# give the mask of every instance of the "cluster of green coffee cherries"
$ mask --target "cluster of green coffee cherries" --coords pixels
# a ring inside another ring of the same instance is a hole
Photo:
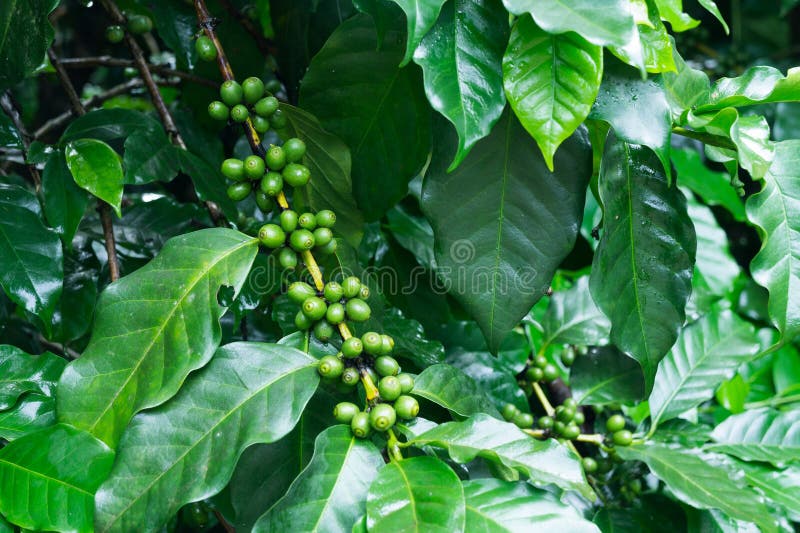
[[[267,90],[263,81],[256,77],[249,77],[240,84],[234,80],[228,80],[222,83],[219,90],[220,100],[212,101],[208,107],[208,113],[214,120],[225,121],[230,120],[236,123],[243,123],[250,119],[254,130],[260,134],[265,133],[271,129],[282,129],[288,124],[287,118],[280,108],[278,99]]]
[[[300,214],[290,209],[284,209],[279,216],[279,224],[269,223],[260,227],[258,237],[262,245],[274,251],[280,265],[285,269],[293,271],[300,261],[298,255],[310,250],[325,255],[333,254],[337,249],[337,242],[334,237],[331,229],[336,219],[334,212],[327,210],[322,210],[315,214],[308,212]],[[309,285],[301,281],[290,286],[289,297],[298,303],[303,303],[293,298],[305,298],[305,293],[301,287],[306,286],[311,294],[316,295],[316,291]],[[327,306],[319,311],[315,308],[308,311],[309,316],[325,315],[327,311]],[[300,325],[309,323],[296,320],[299,329],[310,329]],[[315,318],[312,322],[319,320]]]
[[[580,427],[585,422],[585,417],[578,404],[573,398],[567,398],[561,405],[557,406],[553,416],[541,416],[536,422],[537,427],[544,431],[545,438],[550,437],[566,440],[576,439],[581,432]],[[502,410],[502,416],[524,430],[534,427],[534,415],[520,411],[514,404],[506,404]]]
[[[288,289],[288,296],[291,301],[301,306],[295,318],[295,326],[301,330],[312,330],[316,338],[326,343],[335,333],[334,327],[348,320],[354,322],[364,322],[370,319],[371,309],[365,300],[369,297],[369,288],[353,275],[339,282],[331,280],[325,284],[322,291],[318,291],[310,285],[301,281],[292,283]],[[382,355],[381,351],[387,354],[393,349],[393,340],[387,335],[376,337],[370,336],[367,344],[357,337],[351,337],[343,342],[342,352],[347,359],[358,358],[366,348],[369,355]]]
[[[153,26],[153,22],[151,18],[145,15],[137,14],[130,14],[124,13],[126,20],[126,26],[128,31],[132,34],[137,35],[146,33],[152,30]],[[110,42],[115,44],[121,42],[125,35],[125,28],[119,25],[109,25],[105,31],[106,39]]]

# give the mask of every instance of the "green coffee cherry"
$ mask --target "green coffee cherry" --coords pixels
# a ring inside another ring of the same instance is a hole
[[[544,380],[548,382],[556,380],[559,376],[559,372],[556,366],[552,364],[548,363],[543,369],[543,374]]]
[[[227,189],[227,194],[230,199],[236,201],[240,201],[246,198],[250,194],[251,190],[251,184],[248,182],[238,182],[230,185]]]
[[[110,42],[115,44],[121,42],[124,37],[124,30],[121,26],[117,25],[111,25],[106,28],[105,35],[106,39]]]
[[[338,357],[331,355],[320,358],[318,365],[318,372],[322,377],[333,378],[339,378],[342,374],[344,370],[344,364]]]
[[[349,299],[356,297],[359,293],[361,287],[361,283],[358,277],[354,276],[346,277],[342,282],[342,286],[344,294],[344,297]]]
[[[341,402],[336,405],[333,413],[334,417],[338,422],[347,424],[351,423],[354,416],[359,412],[359,408],[355,404],[348,402]]]
[[[327,306],[323,300],[315,295],[306,299],[303,303],[301,308],[303,313],[312,321],[317,321],[324,317],[327,310]]]
[[[572,440],[576,438],[580,435],[580,430],[578,426],[573,423],[568,423],[562,433],[562,437],[568,440]]]
[[[315,337],[321,341],[326,342],[331,339],[335,332],[333,326],[328,322],[324,320],[319,320],[315,325],[313,331]]]
[[[267,119],[275,113],[279,106],[279,101],[273,96],[268,96],[261,99],[255,104],[254,109],[259,116]]]
[[[240,104],[242,102],[243,94],[242,86],[233,80],[229,80],[222,83],[220,87],[220,97],[223,102],[230,107]]]
[[[279,219],[281,227],[287,232],[293,232],[297,228],[298,222],[298,216],[296,212],[288,209],[281,212]]]
[[[397,377],[390,375],[388,376],[382,377],[378,383],[378,389],[381,399],[388,401],[395,401],[402,393],[402,387]]]
[[[584,457],[582,460],[582,465],[584,470],[588,475],[597,471],[598,467],[596,460],[590,457]]]
[[[626,485],[633,494],[636,495],[640,494],[642,490],[642,483],[640,479],[636,478],[637,479],[632,479],[628,481]]]
[[[300,138],[290,138],[283,145],[284,153],[285,151],[287,161],[291,163],[300,161],[304,156],[306,152],[306,145]]]
[[[309,329],[313,326],[313,321],[306,316],[301,310],[296,314],[294,322],[296,327],[300,330],[304,331]]]
[[[273,224],[265,224],[260,229],[258,235],[259,241],[265,246],[269,248],[277,248],[283,245],[287,236],[280,226]]]
[[[556,420],[553,424],[552,430],[555,434],[559,436],[563,433],[566,428],[566,424],[563,422]]]
[[[271,170],[280,171],[286,164],[286,157],[281,147],[273,145],[272,144],[265,154],[265,158],[267,165]]]
[[[541,368],[535,366],[529,368],[526,372],[526,378],[531,382],[538,382],[542,380],[544,376],[544,374]]]
[[[399,373],[397,377],[401,384],[402,389],[402,393],[405,394],[409,393],[414,387],[414,378],[410,374],[404,373]]]
[[[265,87],[263,81],[256,77],[249,77],[242,82],[243,96],[245,103],[250,104],[254,104],[260,100],[264,94]]]
[[[241,104],[238,104],[233,106],[230,112],[230,117],[234,122],[241,123],[246,121],[249,117],[249,112],[245,106]]]
[[[217,57],[217,50],[212,40],[204,35],[197,38],[195,42],[195,49],[200,59],[204,61],[214,61]]]
[[[606,422],[606,427],[607,431],[613,433],[624,429],[626,424],[625,419],[621,414],[615,414],[609,418]]]
[[[361,338],[363,344],[364,350],[369,354],[374,355],[379,354],[381,350],[382,342],[380,334],[373,332],[366,332]]]
[[[291,247],[297,251],[300,252],[313,248],[315,243],[313,235],[310,231],[303,229],[297,229],[291,232],[289,242]]]
[[[286,127],[288,123],[288,118],[284,112],[279,108],[269,117],[270,122],[272,127],[276,129],[281,129]]]
[[[568,367],[574,363],[576,357],[576,353],[574,349],[568,346],[561,354],[561,360],[564,365]]]
[[[576,412],[574,408],[575,407],[560,405],[555,410],[556,419],[565,423],[570,422],[573,418]]]
[[[362,300],[355,298],[348,300],[345,306],[346,313],[348,318],[356,322],[363,322],[369,320],[371,313],[370,307]]]
[[[525,429],[529,428],[533,425],[534,421],[533,417],[530,413],[520,412],[513,417],[512,422],[519,427]]]
[[[341,378],[342,382],[350,386],[356,385],[360,380],[360,374],[358,370],[354,367],[350,367],[345,369],[343,373]]]
[[[292,249],[284,247],[280,249],[278,256],[278,260],[280,265],[285,269],[293,269],[297,267],[298,261],[297,255]]]
[[[153,23],[151,18],[144,15],[135,14],[128,16],[127,21],[128,30],[133,34],[140,35],[151,31],[153,27]]]
[[[623,429],[613,433],[612,439],[615,445],[622,446],[627,446],[631,445],[633,438],[632,434],[629,430]]]
[[[283,180],[280,174],[275,172],[269,172],[261,179],[260,186],[261,190],[270,196],[276,196],[283,190]],[[296,227],[296,221],[293,227],[285,231],[293,231],[294,227]],[[294,211],[284,211],[284,213],[289,212],[294,214]]]
[[[395,359],[390,356],[384,356],[376,357],[374,364],[375,370],[382,376],[395,376],[399,374],[400,368],[399,364]],[[364,338],[362,336],[362,342],[364,342]],[[366,344],[364,344],[365,349],[366,351]]]
[[[341,349],[344,357],[349,358],[355,358],[361,355],[363,349],[363,345],[360,339],[356,337],[350,337],[344,341]]]
[[[339,324],[343,322],[345,318],[345,307],[340,303],[336,302],[329,305],[326,314],[326,320],[330,323],[335,325]]]
[[[288,288],[287,294],[290,300],[298,304],[302,304],[307,298],[316,296],[316,291],[309,284],[299,281],[291,284]]]
[[[321,210],[316,215],[317,224],[319,227],[332,228],[336,221],[336,216],[334,212],[330,210]]]
[[[507,403],[502,407],[501,413],[504,419],[508,421],[512,421],[516,415],[520,412],[518,408],[512,403]]]
[[[334,281],[331,281],[325,284],[323,291],[324,296],[327,301],[332,303],[337,302],[342,298],[343,294],[343,290],[340,284]],[[315,240],[316,242],[316,235]]]
[[[274,207],[274,202],[272,198],[261,190],[257,190],[255,195],[256,203],[260,210],[266,213],[271,212]]]
[[[396,423],[396,413],[394,408],[388,404],[382,403],[374,406],[369,413],[369,418],[370,424],[375,431],[384,432],[391,428]]]
[[[264,174],[265,170],[265,164],[263,159],[256,155],[252,155],[245,158],[244,163],[244,172],[247,177],[253,180],[261,178]]]
[[[316,220],[314,214],[306,212],[301,214],[298,219],[298,223],[300,227],[306,229],[310,231],[314,230],[316,226]]]
[[[134,67],[125,67],[123,71],[123,73],[124,77],[129,79],[131,78],[135,78],[138,74],[138,70]]]
[[[336,239],[333,239],[327,244],[323,246],[317,247],[317,251],[323,255],[330,255],[335,253],[338,247],[338,243]]]
[[[282,85],[277,79],[273,78],[268,80],[265,85],[267,90],[271,93],[279,93],[282,89]]]
[[[577,410],[575,416],[573,417],[573,421],[576,425],[581,426],[585,421],[585,417],[584,413],[580,410]]]
[[[538,355],[533,358],[533,366],[535,366],[544,369],[544,368],[548,363],[548,361],[545,356],[541,355]]]
[[[243,161],[235,158],[230,158],[224,160],[221,166],[221,171],[223,175],[230,179],[237,181],[243,181],[245,178]]]
[[[367,438],[371,432],[371,423],[370,416],[364,412],[357,412],[351,420],[351,430],[354,436],[358,438]]]
[[[264,134],[270,130],[270,125],[268,120],[264,118],[257,115],[251,115],[251,121],[254,129],[260,134]]]
[[[571,397],[567,397],[562,403],[562,405],[566,407],[570,407],[577,410],[577,408],[579,405],[575,398]]]
[[[296,163],[290,163],[284,167],[282,173],[283,177],[287,184],[291,185],[293,187],[303,187],[310,181],[310,171],[306,166]]]
[[[394,408],[397,416],[405,420],[410,420],[416,417],[419,412],[419,403],[415,398],[405,395],[401,395],[394,403]]]
[[[537,423],[538,427],[545,430],[553,428],[554,424],[553,418],[549,416],[543,416],[538,419]]]
[[[364,300],[368,299],[370,294],[370,290],[368,286],[364,284],[362,284],[362,286],[360,290],[358,295],[360,299]]]
[[[229,108],[223,102],[219,101],[212,101],[208,107],[208,113],[211,118],[215,120],[224,121],[228,120],[229,116]]]

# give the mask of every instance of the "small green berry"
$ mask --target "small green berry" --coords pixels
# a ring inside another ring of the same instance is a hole
[[[332,303],[337,302],[342,298],[343,294],[343,290],[341,286],[337,281],[331,281],[325,284],[323,291],[324,296],[327,301]]]
[[[297,228],[298,220],[298,216],[296,212],[288,209],[281,212],[279,219],[281,227],[287,232],[293,232]]]
[[[370,416],[364,412],[357,412],[351,420],[351,430],[354,436],[363,439],[369,436],[371,432]]]
[[[246,121],[249,117],[249,112],[245,106],[241,104],[238,104],[233,106],[230,112],[230,117],[234,122],[241,123]]]
[[[251,115],[251,121],[254,129],[260,134],[264,134],[270,130],[270,124],[268,120],[258,115]]]
[[[260,186],[261,190],[270,196],[276,196],[283,190],[283,180],[280,174],[275,172],[269,172],[261,179]],[[294,227],[293,227],[285,231],[293,231]],[[283,211],[287,213],[291,211]],[[294,211],[290,212],[294,214]]]
[[[271,170],[280,171],[286,164],[286,160],[285,155],[281,147],[273,145],[266,151],[265,158],[267,165]]]
[[[576,410],[579,404],[573,397],[568,397],[561,403],[566,407],[571,407]]]
[[[354,298],[346,302],[345,308],[348,318],[356,322],[363,322],[369,320],[371,313],[370,308],[367,303],[362,300]]]
[[[256,203],[260,210],[265,213],[271,212],[274,207],[274,202],[271,196],[268,195],[262,191],[258,190],[255,195]]]
[[[576,357],[576,353],[574,349],[568,346],[561,354],[561,360],[564,365],[568,367],[574,363]]]
[[[612,439],[615,445],[623,446],[627,446],[631,445],[633,438],[632,434],[629,430],[623,429],[613,433]]]
[[[340,303],[336,302],[329,305],[326,314],[326,320],[330,323],[335,325],[339,324],[343,322],[345,318],[345,310],[344,306]]]
[[[282,173],[284,180],[290,185],[294,187],[303,187],[310,181],[310,170],[305,166],[298,163],[290,163],[283,169]]]
[[[626,424],[625,419],[621,414],[615,414],[608,418],[606,422],[606,427],[607,431],[613,433],[624,429]]]
[[[405,420],[410,420],[416,417],[419,412],[419,402],[414,398],[407,395],[401,395],[394,401],[394,406],[397,416]]]
[[[298,261],[297,254],[290,248],[285,247],[280,249],[278,256],[278,260],[280,265],[285,269],[291,270],[296,268]]]
[[[263,97],[265,88],[263,81],[256,77],[249,77],[242,82],[243,96],[245,103],[250,104],[254,104],[260,100]]]
[[[546,357],[542,355],[538,355],[533,358],[533,366],[535,366],[544,369],[544,368],[548,363],[548,361]]]
[[[335,332],[333,327],[330,323],[325,320],[319,320],[315,325],[313,330],[314,336],[318,339],[323,342],[327,342],[331,339]]]
[[[312,249],[315,243],[313,235],[310,231],[303,229],[295,229],[290,235],[289,243],[292,248],[299,252]]]
[[[543,416],[538,419],[537,424],[539,428],[544,429],[551,429],[554,425],[554,421],[552,417],[548,416]]]
[[[390,374],[389,376],[382,377],[378,383],[378,390],[381,398],[386,401],[395,401],[402,393],[402,388],[398,378]]]
[[[399,374],[400,368],[399,363],[392,357],[384,355],[376,358],[374,364],[376,371],[382,376],[395,376]],[[366,344],[364,343],[365,351],[366,349]],[[362,338],[362,344],[364,341],[362,336]]]
[[[266,89],[271,93],[279,93],[282,89],[282,85],[277,79],[273,78],[266,82]]]
[[[212,101],[208,107],[208,113],[211,118],[215,120],[223,121],[227,121],[229,117],[229,108],[223,102],[219,101]]]
[[[588,457],[584,457],[582,460],[582,465],[585,472],[589,474],[596,472],[598,468],[598,464],[594,458]]]
[[[111,25],[106,28],[105,35],[106,39],[110,42],[115,44],[121,42],[124,37],[124,30],[121,26],[117,25]]]
[[[286,127],[288,123],[288,118],[284,112],[280,109],[277,109],[269,118],[272,127],[276,129],[281,129]]]
[[[561,433],[562,437],[568,440],[573,440],[580,435],[580,430],[578,426],[573,423],[568,423],[565,428],[563,432]]]
[[[405,373],[401,373],[397,375],[397,377],[401,384],[403,394],[406,394],[413,390],[415,384],[414,379],[410,374]]]
[[[197,38],[195,45],[195,49],[199,58],[203,61],[214,61],[217,57],[217,50],[212,39],[204,35]]]
[[[301,161],[306,152],[306,145],[300,138],[290,138],[282,146],[286,155],[287,161],[291,163]]]
[[[263,159],[256,155],[252,155],[245,158],[244,163],[244,172],[247,177],[254,180],[259,179],[264,175],[265,169],[265,164]]]
[[[580,426],[584,424],[585,420],[585,416],[583,412],[581,410],[577,410],[574,417],[573,416],[573,421],[576,425]]]
[[[127,20],[128,30],[133,34],[140,35],[151,31],[153,27],[153,23],[151,18],[144,15],[135,14],[128,16]]]
[[[291,284],[288,288],[287,294],[290,300],[298,304],[302,304],[307,298],[316,296],[316,291],[309,284],[299,281]]]
[[[512,422],[519,427],[523,429],[529,428],[533,425],[534,421],[533,417],[530,413],[520,412],[513,417]]]
[[[375,355],[380,353],[382,345],[382,342],[380,334],[373,332],[368,332],[361,336],[361,338],[364,349],[368,354]]]
[[[321,210],[316,214],[317,224],[319,227],[332,228],[336,221],[336,216],[334,212],[330,210]]]
[[[335,253],[338,247],[338,242],[335,238],[327,244],[323,246],[317,247],[318,252],[323,255],[331,255]]]
[[[563,422],[556,420],[553,424],[552,430],[556,435],[561,436],[565,430],[567,425]]]
[[[315,295],[306,299],[303,303],[301,308],[303,313],[312,321],[317,321],[324,317],[327,310],[327,306],[323,300]]]
[[[358,370],[354,367],[350,367],[345,369],[343,373],[341,378],[342,382],[350,386],[356,385],[360,380],[360,374]]]
[[[543,374],[544,380],[548,382],[556,380],[559,376],[559,372],[556,366],[548,363],[543,369]]]
[[[394,348],[395,343],[393,338],[389,335],[383,334],[381,337],[381,354],[386,355],[391,354]]]
[[[627,486],[631,492],[635,495],[641,494],[642,488],[642,483],[641,479],[636,478],[628,481]]]
[[[362,284],[362,286],[359,292],[359,298],[363,300],[369,299],[370,291],[369,287],[364,284]]]
[[[230,107],[240,104],[242,102],[243,94],[242,86],[233,80],[227,80],[220,85],[220,96],[223,102]]]
[[[312,327],[313,323],[302,311],[298,311],[295,317],[295,326],[300,330],[306,331]]]
[[[338,422],[347,424],[351,423],[354,416],[359,412],[359,408],[354,404],[350,402],[341,402],[336,405],[333,413],[334,417]]]
[[[350,337],[344,341],[342,345],[342,352],[345,358],[355,358],[361,355],[363,350],[363,346],[361,340],[357,337]]]
[[[318,365],[318,372],[322,377],[333,378],[339,378],[342,374],[344,370],[344,363],[337,357],[332,355],[328,355],[320,358]]]
[[[503,407],[501,411],[503,418],[508,421],[512,421],[514,418],[520,411],[515,405],[511,403],[506,403]]]
[[[344,297],[349,299],[354,298],[359,294],[361,287],[361,283],[358,277],[351,276],[344,279],[342,283],[344,293]]]
[[[576,412],[574,408],[569,406],[561,405],[556,408],[555,415],[556,413],[556,419],[566,423],[572,420]]]
[[[394,425],[396,421],[396,413],[394,408],[388,404],[382,403],[374,406],[369,413],[369,420],[373,429],[380,432],[386,431]]]
[[[230,185],[227,189],[227,195],[231,200],[236,201],[240,201],[246,198],[250,193],[252,188],[250,182],[238,182]]]
[[[243,161],[235,158],[230,158],[224,160],[221,166],[221,171],[224,176],[235,181],[243,181],[245,178]]]
[[[526,378],[531,382],[538,382],[542,380],[544,376],[544,374],[541,368],[535,366],[530,368],[526,372]]]
[[[301,214],[298,219],[298,223],[300,227],[311,231],[315,229],[316,225],[316,219],[313,213],[306,212]]]
[[[269,248],[277,248],[283,246],[286,238],[286,234],[281,227],[275,224],[265,224],[260,229],[258,235],[259,241],[265,246]]]
[[[279,106],[279,101],[273,96],[268,96],[261,99],[255,104],[254,109],[259,116],[267,119],[275,113]]]

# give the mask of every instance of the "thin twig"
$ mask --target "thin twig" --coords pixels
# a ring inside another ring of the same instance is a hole
[[[273,43],[267,40],[262,33],[245,14],[240,11],[228,0],[221,0],[219,1],[232,17],[234,17],[245,30],[254,40],[260,52],[264,56],[269,55],[276,56],[277,50]]]
[[[117,67],[135,67],[137,63],[133,60],[120,58],[116,58],[111,56],[93,56],[91,57],[69,58],[60,59],[62,64],[66,69],[75,68],[93,68],[98,66]],[[160,65],[148,64],[149,71],[164,77],[175,77],[187,81],[214,88],[217,88],[219,84],[212,80],[183,71],[173,69]]]
[[[232,525],[227,522],[223,516],[217,509],[213,509],[213,513],[214,513],[219,523],[220,523],[227,533],[235,533],[235,529]]]
[[[45,348],[55,353],[60,356],[71,359],[77,359],[81,354],[63,344],[47,340],[42,334],[38,334],[36,340]]]
[[[32,139],[26,129],[22,121],[18,107],[14,101],[10,91],[7,91],[0,99],[0,106],[5,114],[9,117],[20,134],[22,142],[22,152],[23,160],[27,162],[27,156]],[[26,164],[35,188],[38,192],[41,186],[41,177],[38,170],[34,164]]]

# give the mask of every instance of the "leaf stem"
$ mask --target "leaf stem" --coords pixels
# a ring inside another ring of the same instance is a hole
[[[736,145],[728,138],[722,136],[704,132],[700,132],[684,128],[679,126],[672,127],[672,133],[697,140],[701,141],[705,144],[729,150],[736,151],[737,149]]]
[[[534,438],[539,439],[544,439],[546,438],[546,434],[544,430],[538,429],[537,430],[531,429],[523,429],[523,432]]]
[[[397,462],[401,461],[404,459],[400,450],[399,442],[392,428],[387,431],[388,436],[387,449],[388,454],[391,460]]]
[[[368,402],[373,402],[379,398],[379,393],[377,388],[372,380],[370,376],[364,368],[359,368],[360,375],[362,384],[364,385],[366,396]]]
[[[547,398],[543,390],[538,382],[532,382],[531,385],[536,395],[548,416],[552,417],[556,413],[554,408]]]
[[[90,68],[99,66],[120,67],[136,67],[136,61],[129,59],[125,59],[104,55],[102,56],[96,56],[73,58],[62,58],[61,62],[64,67],[68,69],[73,68]],[[147,65],[150,72],[167,77],[176,77],[186,81],[213,88],[218,88],[218,83],[212,80],[187,72],[166,67],[162,65],[155,65],[148,63]]]
[[[800,395],[789,395],[791,396],[780,397],[776,397],[761,401],[748,403],[744,406],[746,410],[762,408],[763,407],[774,407],[785,404],[797,402],[800,402]]]
[[[594,444],[599,446],[603,444],[604,438],[603,434],[580,434],[575,440],[581,442]]]

